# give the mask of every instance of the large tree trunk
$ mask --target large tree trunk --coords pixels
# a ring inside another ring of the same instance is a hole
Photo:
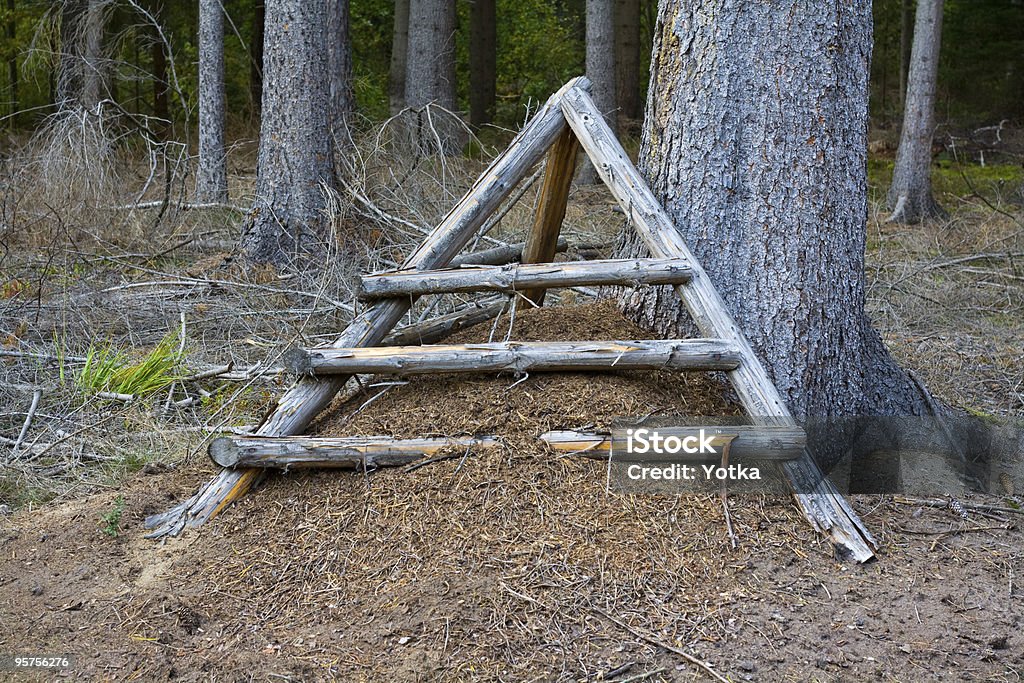
[[[408,48],[405,93],[407,107],[422,108],[434,105],[454,113],[456,109],[455,41],[456,23],[455,0],[410,0]],[[431,111],[422,110],[414,124],[416,138],[424,149],[449,155],[458,154],[462,139],[459,122],[455,121],[453,115],[442,112],[433,107]]]
[[[616,94],[620,114],[624,119],[635,120],[641,116],[640,69],[640,0],[617,0],[616,5],[615,30],[615,41],[616,77],[617,81]]]
[[[263,79],[262,73],[264,41],[265,7],[264,0],[255,0],[253,4],[253,16],[249,49],[250,55],[250,75],[249,80],[250,96],[254,112],[259,113],[262,99]]]
[[[470,124],[477,128],[493,121],[496,93],[496,17],[495,0],[472,0],[470,15]]]
[[[656,25],[651,84],[639,162],[651,188],[699,258],[792,411],[797,416],[919,413],[923,399],[904,371],[894,363],[865,315],[864,261],[867,213],[866,153],[868,74],[872,36],[870,0],[839,4],[806,3],[798,13],[785,4],[663,0]],[[693,324],[669,287],[624,292],[622,307],[640,323],[670,337],[684,335]],[[626,230],[618,256],[636,256],[643,251],[632,230]]]
[[[349,20],[349,0],[330,0],[330,23],[327,36],[329,53],[330,117],[331,133],[335,148],[338,153],[348,148],[350,139],[348,125],[355,108],[352,84],[352,59]]]
[[[901,0],[901,18],[899,78],[899,100],[901,107],[905,107],[909,71],[912,52],[914,13],[914,0]]]
[[[892,181],[887,197],[889,207],[892,211],[891,221],[913,223],[925,218],[942,217],[946,214],[933,198],[930,173],[932,140],[934,129],[934,106],[939,56],[940,52],[943,0],[918,0],[911,60],[905,104],[903,126]]]
[[[321,184],[333,184],[328,43],[327,35],[331,0],[267,0],[266,5],[266,35],[263,71],[264,81],[256,193],[256,198],[244,231],[243,252],[253,262],[283,265],[299,255],[323,246],[330,236],[323,211],[325,207]]]
[[[198,202],[225,202],[228,196],[224,133],[225,113],[224,57],[223,13],[220,0],[200,0],[199,11],[199,160],[196,183],[196,197]]]
[[[592,98],[605,117],[607,123],[612,130],[616,130],[617,125],[615,40],[614,35],[616,0],[586,0],[586,74],[592,83]],[[593,184],[598,182],[598,177],[591,163],[587,160],[582,166],[579,175],[579,182],[583,184]]]
[[[410,0],[395,0],[393,28],[388,85],[390,111],[393,116],[406,106],[405,92],[409,31],[409,18]]]

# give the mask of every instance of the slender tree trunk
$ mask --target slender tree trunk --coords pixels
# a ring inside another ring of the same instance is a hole
[[[330,77],[330,111],[332,138],[338,150],[347,149],[349,141],[348,123],[355,109],[352,85],[352,62],[349,20],[349,0],[330,0],[330,22],[327,39],[328,43]]]
[[[438,110],[437,106],[453,113],[457,110],[456,91],[455,54],[456,21],[455,0],[410,0],[409,31],[405,93],[407,107],[422,108],[414,125],[415,136],[422,148],[447,155],[457,154],[462,144],[461,125],[452,115]]]
[[[6,28],[7,36],[12,53],[8,61],[8,69],[9,91],[10,108],[8,121],[11,128],[15,127],[17,115],[20,107],[18,90],[19,84],[17,58],[14,52],[14,48],[16,37],[16,29],[15,0],[7,0],[8,21]]]
[[[196,199],[201,202],[225,202],[228,197],[224,133],[225,117],[224,59],[223,13],[220,0],[200,0],[199,11],[199,160],[196,183]]]
[[[58,110],[70,109],[79,102],[82,89],[82,65],[80,59],[80,38],[82,31],[82,22],[87,6],[85,0],[65,0],[61,8],[60,37],[60,50],[58,60],[58,74],[54,102]]]
[[[410,0],[395,0],[393,28],[388,85],[390,111],[392,115],[396,114],[406,106],[405,87],[409,33],[409,12]]]
[[[470,15],[470,124],[477,128],[493,121],[496,98],[496,17],[495,0],[472,0]]]
[[[640,0],[617,0],[616,5],[615,30],[615,42],[616,76],[617,80],[616,95],[620,113],[623,118],[631,120],[639,119],[641,114],[640,85]]]
[[[605,117],[608,124],[613,131],[617,129],[616,78],[616,63],[615,59],[616,43],[614,37],[615,15],[615,7],[618,0],[586,0],[586,74],[592,83],[592,98]],[[591,163],[588,161],[583,164],[578,177],[581,184],[593,184],[598,182],[598,176]]]
[[[914,25],[914,0],[901,0],[901,22],[900,45],[900,61],[899,100],[901,107],[905,107],[912,48]]]
[[[639,158],[642,171],[677,227],[701,261],[795,416],[920,413],[923,402],[916,387],[893,361],[866,316],[864,261],[867,214],[866,156],[868,76],[872,39],[871,2],[864,0],[841,3],[804,3],[798,13],[787,3],[737,3],[726,0],[662,0],[655,33],[650,94]],[[620,303],[640,323],[672,338],[688,333],[693,323],[669,287],[624,292]],[[617,256],[636,256],[644,250],[628,228]]]
[[[331,102],[328,33],[332,0],[267,0],[263,73],[264,81],[256,193],[256,199],[244,229],[243,252],[251,262],[285,265],[300,255],[323,249],[331,234],[323,212],[325,207],[321,184],[332,185]]]
[[[894,170],[893,179],[886,198],[892,212],[891,221],[913,223],[925,218],[944,217],[945,213],[933,198],[930,173],[932,140],[935,126],[935,97],[939,56],[940,52],[943,0],[918,0],[916,21],[903,124]]]
[[[81,55],[83,76],[80,103],[82,107],[89,111],[94,111],[102,98],[106,70],[102,50],[107,0],[88,0],[83,30]]]
[[[153,64],[153,115],[157,122],[157,133],[160,138],[165,138],[170,127],[170,116],[168,100],[169,84],[166,47],[158,32],[154,29],[152,39],[151,56]],[[150,12],[159,23],[161,5],[157,3]]]
[[[265,6],[264,0],[254,0],[253,7],[253,20],[250,41],[250,73],[249,80],[250,96],[254,112],[258,114],[261,107],[263,79],[262,71],[263,65]]]

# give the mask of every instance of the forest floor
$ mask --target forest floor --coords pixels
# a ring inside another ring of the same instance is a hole
[[[259,420],[290,380],[278,369],[277,354],[289,344],[315,345],[331,338],[349,317],[351,273],[399,259],[468,184],[480,166],[404,168],[409,193],[379,180],[380,168],[401,162],[370,159],[356,190],[363,198],[334,216],[338,235],[368,252],[313,275],[240,270],[230,260],[240,221],[235,209],[126,211],[88,199],[100,190],[128,203],[135,198],[105,186],[77,192],[76,213],[49,215],[59,197],[0,202],[9,225],[25,225],[24,234],[7,235],[0,301],[0,516],[0,654],[75,654],[73,677],[94,680],[459,680],[672,681],[709,679],[672,648],[700,658],[728,680],[1018,680],[1024,669],[1019,569],[1024,549],[1019,514],[959,518],[950,511],[878,496],[857,496],[851,501],[881,543],[877,562],[856,566],[835,559],[832,546],[810,529],[788,499],[733,496],[730,508],[740,547],[731,549],[718,498],[626,496],[607,491],[602,464],[555,456],[535,441],[542,430],[606,424],[613,416],[648,413],[713,414],[736,410],[720,384],[702,378],[623,373],[584,377],[562,374],[516,379],[487,377],[417,379],[372,400],[360,393],[317,421],[321,434],[495,432],[503,445],[417,469],[275,475],[202,530],[160,543],[143,538],[142,519],[190,495],[215,471],[204,455],[209,436]],[[870,313],[890,348],[943,401],[983,417],[1019,419],[1024,415],[1024,273],[1024,230],[1020,208],[999,199],[1002,186],[1021,180],[1018,168],[1005,177],[973,176],[975,188],[939,186],[951,220],[912,226],[888,225],[877,207],[870,220],[867,269]],[[542,310],[518,312],[511,334],[516,340],[644,337],[607,304],[565,291]],[[84,381],[84,369],[105,353],[124,366],[157,348],[162,339],[170,344],[176,375],[130,402],[104,398]],[[575,190],[565,224],[573,258],[609,253],[621,218],[600,188]],[[529,223],[534,187],[489,236],[515,242]],[[232,197],[251,191],[252,154],[236,150]],[[507,319],[461,333],[465,341],[507,334]],[[230,375],[194,376],[231,361]],[[401,235],[381,212],[409,221]],[[993,496],[965,501],[1005,506]],[[10,447],[29,424],[18,452]]]

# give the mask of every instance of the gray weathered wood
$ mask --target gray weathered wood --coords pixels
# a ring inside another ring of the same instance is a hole
[[[569,82],[549,99],[502,154],[498,156],[465,195],[408,259],[404,267],[426,269],[444,267],[468,243],[485,222],[543,155],[566,126],[559,104],[565,92],[573,88],[587,89],[590,84],[584,77]],[[187,527],[200,526],[232,502],[246,493],[262,474],[258,469],[224,469],[200,489],[194,496],[165,512],[145,519],[152,538],[179,534]],[[258,428],[257,434],[267,436],[298,434],[325,408],[348,379],[344,375],[327,379],[303,378],[282,396],[276,408]],[[379,302],[356,317],[334,343],[336,347],[372,346],[380,342],[408,310],[411,304],[409,297]]]
[[[735,459],[782,460],[792,460],[800,457],[806,445],[806,434],[801,427],[770,425],[741,425],[737,426],[725,425],[717,426],[709,425],[705,427],[709,434],[718,433],[722,436],[711,438],[715,447],[721,446],[731,438],[730,456]],[[608,459],[612,446],[612,434],[608,432],[585,432],[569,430],[557,430],[544,433],[539,438],[556,451],[581,454],[585,458]],[[698,428],[682,426],[654,427],[660,435],[681,437],[693,434]],[[634,459],[654,462],[660,458],[679,459],[675,456],[643,455],[632,455],[616,452],[615,459],[619,461]]]
[[[536,289],[562,288],[591,285],[666,285],[686,283],[692,273],[688,263],[679,259],[620,259],[575,262],[530,264],[513,264],[502,267],[486,267],[423,271],[396,271],[362,276],[359,297],[366,300],[403,296],[459,292],[490,291],[512,292]]]
[[[586,92],[573,88],[562,98],[562,106],[567,120],[596,169],[654,257],[683,259],[692,264],[694,274],[689,284],[677,286],[677,291],[702,334],[734,343],[744,361],[728,375],[748,415],[755,420],[767,424],[795,425],[795,421],[759,359],[753,351],[707,275],[648,187]],[[829,534],[834,542],[847,549],[858,562],[866,561],[874,556],[875,540],[843,497],[827,479],[823,478],[809,453],[784,465],[795,490],[814,491],[810,494],[793,494],[805,516],[816,529]]]
[[[307,468],[368,468],[397,466],[409,463],[447,448],[470,448],[493,447],[498,441],[492,436],[472,437],[450,437],[397,439],[386,436],[369,436],[326,438],[294,436],[288,437],[260,437],[236,436],[216,438],[208,448],[208,453],[213,462],[224,467],[278,468],[286,469]]]
[[[502,265],[516,261],[525,262],[526,243],[509,244],[475,252],[461,254],[450,261],[450,267],[459,267],[465,265]],[[554,252],[559,253],[567,251],[569,243],[563,238],[557,241]]]
[[[509,307],[509,300],[503,296],[469,305],[452,313],[402,327],[391,334],[380,343],[384,346],[405,346],[436,343],[453,333],[479,323],[495,318]]]
[[[297,374],[394,374],[402,376],[434,373],[560,371],[605,371],[613,369],[731,370],[739,365],[739,355],[735,346],[715,339],[685,339],[679,340],[549,342],[516,342],[427,346],[315,349],[311,351],[293,349],[285,355],[285,364]]]

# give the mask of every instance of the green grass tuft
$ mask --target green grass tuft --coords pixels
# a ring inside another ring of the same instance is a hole
[[[147,354],[138,362],[134,362],[123,352],[107,347],[91,346],[86,356],[86,362],[75,381],[78,386],[88,391],[97,392],[104,391],[141,397],[161,390],[184,377],[179,373],[180,351],[180,338],[178,332],[172,332],[166,336]]]

